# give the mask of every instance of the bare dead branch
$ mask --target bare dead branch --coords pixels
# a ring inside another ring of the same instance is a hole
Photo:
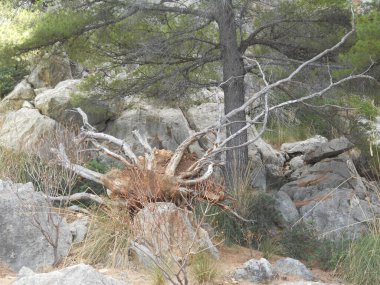
[[[193,143],[198,140],[205,135],[210,131],[210,129],[206,129],[206,130],[195,133],[188,138],[178,146],[178,147],[174,153],[167,166],[165,172],[166,175],[170,176],[174,176],[177,168],[183,156],[186,149]]]
[[[64,167],[72,171],[78,175],[82,177],[90,180],[100,184],[104,185],[104,175],[86,168],[76,164],[71,163],[65,151],[63,144],[59,144],[59,149],[52,149],[51,151],[57,155],[59,161],[62,165]]]
[[[94,194],[81,192],[83,193],[76,193],[71,195],[65,196],[46,196],[50,201],[57,202],[68,202],[79,201],[88,200],[93,201],[99,204],[104,204],[104,200],[99,196]]]
[[[122,149],[124,154],[130,159],[132,160],[133,164],[138,165],[139,165],[139,162],[137,157],[133,152],[130,147],[125,141],[112,136],[107,134],[94,132],[90,131],[83,131],[82,134],[84,137],[102,140],[107,141],[114,144]]]

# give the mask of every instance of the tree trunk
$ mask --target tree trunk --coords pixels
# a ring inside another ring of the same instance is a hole
[[[225,114],[241,106],[245,100],[244,80],[245,72],[243,60],[239,51],[236,32],[235,17],[231,0],[214,0],[214,4],[216,8],[215,13],[215,17],[219,27],[220,41],[223,66],[223,85]],[[248,159],[248,146],[231,149],[226,152],[226,185],[229,190],[233,190],[244,182],[246,175]],[[245,111],[241,111],[231,118],[230,123],[226,129],[227,136],[237,132],[245,125],[246,119]],[[228,142],[227,147],[234,147],[242,144],[247,141],[247,132],[245,131],[236,137]]]

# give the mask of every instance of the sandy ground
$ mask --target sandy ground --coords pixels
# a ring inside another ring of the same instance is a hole
[[[243,263],[252,258],[256,258],[257,259],[262,257],[262,253],[258,251],[236,246],[229,247],[223,246],[220,250],[221,258],[218,262],[218,276],[215,285],[229,285],[231,284],[248,285],[253,283],[242,281],[238,282],[231,277],[234,270],[242,265]],[[137,268],[136,266],[131,265],[131,267],[124,270],[103,268],[96,267],[100,272],[118,279],[127,281],[133,285],[147,285],[152,284],[151,278],[148,272]],[[4,266],[0,264],[0,285],[11,285],[16,279],[16,274]],[[327,283],[334,283],[338,284],[337,280],[329,273],[314,268],[313,272],[319,281]],[[278,285],[286,281],[295,281],[298,279],[288,276],[278,276],[276,279],[264,284]],[[279,257],[275,256],[269,261],[273,264]],[[73,265],[71,264],[66,264],[66,266]]]

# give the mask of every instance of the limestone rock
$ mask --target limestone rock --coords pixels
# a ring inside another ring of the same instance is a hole
[[[46,54],[42,57],[38,63],[32,71],[27,80],[32,85],[34,89],[45,87],[54,87],[60,82],[68,79],[72,79],[71,67],[70,66],[70,61],[65,52],[59,52],[54,54]]]
[[[41,273],[29,274],[20,278],[16,281],[15,281],[14,285],[64,285],[68,284],[83,285],[128,285],[125,282],[111,278],[102,274],[97,271],[92,267],[88,265],[82,264],[75,265],[65,268],[47,273]]]
[[[309,281],[313,280],[313,276],[312,272],[308,269],[307,270],[306,266],[299,261],[291,258],[285,258],[277,261],[274,267],[277,273],[293,275],[300,277],[305,280]]]
[[[188,119],[193,128],[197,131],[202,130],[212,125],[217,123],[220,115],[224,113],[224,108],[222,104],[214,103],[205,103],[200,105],[191,107],[186,111]]]
[[[303,155],[299,156],[297,156],[291,159],[289,162],[290,169],[295,170],[296,170],[304,166],[305,164],[305,162],[303,158]]]
[[[292,225],[300,219],[300,215],[293,202],[290,198],[286,193],[282,191],[277,191],[279,192],[275,193],[274,197],[276,201],[276,208],[280,213],[286,226]]]
[[[88,227],[88,221],[87,217],[79,219],[78,219],[73,222],[69,225],[73,238],[73,242],[75,243],[79,243],[83,241],[84,240],[87,233]]]
[[[74,107],[79,107],[87,114],[90,125],[96,126],[99,131],[103,131],[106,127],[106,123],[111,120],[115,120],[121,111],[123,106],[121,102],[121,99],[116,96],[112,98],[104,98],[99,94],[95,92],[87,91],[78,91],[71,94],[70,99],[70,104]]]
[[[380,215],[380,204],[373,204],[371,201],[360,199],[352,189],[347,189],[343,188],[339,189],[332,189],[327,188],[318,195],[309,200],[300,202],[300,213],[304,218],[305,222],[309,225],[321,236],[331,240],[348,239],[355,239],[368,232],[366,221]]]
[[[77,90],[80,80],[67,80],[59,83],[56,87],[52,89],[48,89],[41,93],[37,95],[34,102],[36,107],[42,114],[47,116],[57,121],[68,121],[68,114],[64,111],[71,108],[70,95]]]
[[[40,114],[37,109],[23,108],[17,111],[8,113],[0,121],[0,146],[16,150],[24,150],[31,149],[36,146],[41,146],[42,140],[45,136],[47,136],[53,132],[57,126],[55,121],[47,117]]]
[[[325,189],[332,189],[337,187],[342,188],[353,189],[358,196],[365,198],[366,188],[362,180],[356,170],[352,161],[348,155],[343,154],[336,157],[324,159],[310,167],[304,168],[303,172],[299,174],[299,178],[282,186],[280,190],[285,192],[289,195],[291,199],[296,201],[309,199],[318,194]]]
[[[173,108],[156,108],[153,106],[144,104],[134,108],[125,110],[118,119],[109,123],[105,132],[119,138],[124,139],[129,143],[134,151],[141,154],[143,151],[141,144],[136,140],[132,133],[133,130],[139,130],[141,134],[146,136],[151,146],[161,149],[175,150],[192,132],[181,110]]]
[[[236,270],[234,274],[234,278],[238,280],[247,280],[253,282],[258,282],[273,278],[274,277],[274,273],[271,265],[266,259],[262,258],[260,260],[252,259],[244,263],[243,268],[240,268]]]
[[[340,138],[334,139],[328,142],[323,143],[314,149],[306,151],[304,157],[305,162],[308,163],[315,163],[322,160],[322,159],[327,158],[334,157],[340,154],[345,152],[353,147],[353,144],[347,140],[344,136]]]
[[[59,260],[67,255],[71,246],[72,236],[69,227],[65,221],[53,211],[41,193],[35,192],[31,183],[25,184],[14,184],[10,182],[0,181],[0,253],[0,259],[8,265],[12,270],[16,271],[25,266],[35,269],[48,265],[52,265],[55,261],[53,246],[49,243],[48,239],[55,241],[58,233],[57,252],[57,259]]]
[[[283,184],[284,180],[284,168],[285,158],[284,154],[276,150],[270,145],[260,138],[254,142],[254,145],[259,153],[260,153],[262,162],[265,166],[266,176],[266,183],[268,187],[272,188],[277,187]]]
[[[314,150],[320,146],[322,144],[328,142],[328,140],[324,137],[317,135],[309,139],[302,141],[295,142],[289,143],[285,143],[281,145],[281,151],[283,151],[289,154],[294,154],[298,153],[303,154],[310,151]]]
[[[350,157],[346,154],[341,154],[336,157],[324,159],[311,166],[305,166],[295,171],[292,175],[295,180],[282,186],[280,190],[288,194],[306,223],[321,235],[329,239],[334,240],[341,238],[352,239],[359,237],[369,229],[364,221],[380,214],[380,201],[368,192],[366,186],[356,170],[355,166]],[[298,176],[293,176],[296,171]]]
[[[195,253],[205,249],[215,258],[219,258],[219,252],[212,243],[206,231],[202,228],[196,226],[193,215],[190,211],[179,208],[172,203],[159,202],[157,203],[150,203],[137,213],[134,219],[134,228],[136,235],[136,242],[145,246],[154,256],[162,258],[168,257],[181,259],[189,253]]]
[[[34,99],[36,95],[33,89],[29,83],[25,80],[23,80],[17,85],[16,86],[11,93],[4,98],[0,103],[0,113],[4,113],[10,111],[15,111],[20,109],[25,101],[30,101]]]

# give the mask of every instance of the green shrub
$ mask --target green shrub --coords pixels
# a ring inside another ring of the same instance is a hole
[[[264,237],[271,236],[270,232],[280,221],[280,215],[275,205],[275,200],[269,195],[263,192],[258,192],[251,189],[246,189],[239,192],[236,197],[237,199],[234,209],[244,218],[254,222],[244,222],[232,216],[227,212],[221,212],[217,207],[213,210],[217,213],[210,222],[223,237],[227,243],[235,243],[247,246],[258,246],[258,241]]]
[[[299,224],[289,229],[283,230],[280,240],[286,254],[290,257],[297,259],[301,259],[307,261],[311,261],[317,250],[319,246],[319,242],[315,233],[304,224]]]
[[[105,191],[104,187],[101,185],[92,181],[84,179],[79,181],[78,182],[75,186],[72,193],[89,192],[100,195],[104,193]],[[109,169],[108,165],[98,160],[94,159],[92,159],[85,164],[85,167],[89,169],[103,174],[109,171]]]
[[[350,241],[344,241],[346,240],[338,241],[332,241],[326,240],[322,241],[321,240],[315,255],[315,259],[317,262],[319,267],[323,270],[336,270],[344,259],[347,253],[349,247]]]
[[[17,83],[21,81],[23,77],[27,74],[27,71],[25,65],[21,64],[17,64],[13,65],[4,67],[0,67],[0,99],[4,97],[13,90]]]
[[[343,260],[347,251],[350,241],[342,240],[337,241],[323,240],[319,239],[314,231],[304,224],[299,224],[291,228],[283,231],[281,235],[280,242],[283,250],[283,254],[293,258],[303,260],[310,264],[311,263],[315,264],[323,270],[335,270]]]
[[[267,259],[271,259],[274,255],[282,255],[284,252],[283,246],[282,245],[278,239],[274,238],[266,238],[260,243],[259,248],[259,250],[263,253],[263,257]]]
[[[341,274],[344,279],[353,284],[360,285],[375,285],[380,284],[380,236],[377,232],[373,232],[369,234],[352,243],[348,251],[346,256],[343,260],[341,268]]]

